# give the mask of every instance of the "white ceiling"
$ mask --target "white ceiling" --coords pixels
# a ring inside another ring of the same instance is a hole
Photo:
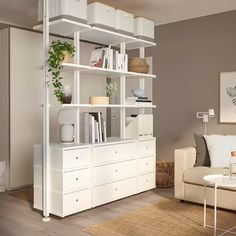
[[[99,1],[127,11],[132,13],[136,16],[142,16],[155,20],[156,25],[165,24],[178,21],[219,13],[234,10],[236,9],[236,0],[99,0]],[[29,27],[31,27],[36,24],[37,20],[37,0],[0,0],[0,21],[9,22],[9,23]],[[96,0],[88,0],[88,2],[92,2]]]

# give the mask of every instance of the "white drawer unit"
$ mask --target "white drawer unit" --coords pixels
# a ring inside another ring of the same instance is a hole
[[[129,196],[137,193],[137,178],[135,177],[136,178],[132,178],[121,181],[115,182],[113,183],[100,186],[93,189],[93,207],[107,203],[115,200]]]
[[[156,183],[155,178],[156,180],[155,173],[154,171],[153,173],[151,173],[139,176],[138,179],[138,192],[141,192],[146,191],[152,189],[156,187]]]
[[[93,150],[93,158],[94,163],[103,163],[115,161],[123,159],[126,159],[134,157],[135,158],[137,154],[137,142],[131,142],[127,143],[113,145],[99,146],[94,147]]]
[[[116,180],[127,177],[135,176],[137,171],[137,162],[136,160],[132,160],[130,161],[126,161],[114,164],[107,165],[103,166],[95,167],[93,171],[93,175],[94,183],[95,185],[105,183],[107,182]]]
[[[154,22],[150,20],[143,17],[138,17],[134,19],[134,35],[140,38],[153,41],[154,37]]]
[[[134,15],[124,11],[117,9],[115,10],[116,18],[116,23],[115,27],[116,31],[123,33],[129,34],[132,35],[134,34]]]
[[[88,166],[91,162],[91,148],[82,148],[80,149],[68,150],[64,150],[63,153],[63,169],[69,169],[73,168],[80,167]]]
[[[50,0],[49,3],[49,18],[52,20],[61,19],[59,18],[64,18],[77,21],[84,23],[88,22],[87,21],[87,0]],[[43,0],[38,0],[38,21],[41,22],[43,18]]]
[[[48,178],[49,182],[50,213],[58,216],[63,217],[113,201],[136,194],[139,192],[146,191],[155,187],[155,165],[156,161],[155,154],[155,138],[147,140],[133,140],[129,139],[125,140],[108,142],[108,143],[89,145],[73,145],[69,146],[61,145],[51,145],[50,149],[49,170]],[[34,208],[42,210],[42,146],[35,144],[34,151]]]
[[[109,29],[114,30],[115,26],[115,8],[112,7],[98,2],[93,2],[95,3],[88,4],[87,8],[87,12],[88,24],[105,28]]]
[[[156,160],[155,156],[149,156],[151,157],[142,158],[138,160],[138,172],[141,173],[147,172],[151,172],[155,171],[155,166]]]
[[[157,141],[154,139],[150,139],[152,140],[139,141],[138,147],[139,151],[139,155],[142,156],[155,155],[156,150],[155,146],[156,148],[155,142]]]

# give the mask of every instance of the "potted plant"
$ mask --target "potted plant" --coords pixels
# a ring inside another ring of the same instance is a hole
[[[106,83],[105,88],[106,92],[108,96],[102,96],[90,97],[90,104],[95,104],[108,105],[109,103],[109,99],[112,95],[112,94],[117,92],[118,86],[117,88],[117,83],[115,82],[113,83]]]
[[[74,46],[71,44],[67,42],[63,42],[59,40],[52,42],[49,48],[49,56],[48,63],[49,67],[48,72],[51,73],[51,82],[54,87],[54,93],[60,103],[64,103],[63,83],[62,85],[63,77],[61,74],[61,71],[63,68],[62,62],[68,62],[74,55],[76,50]]]

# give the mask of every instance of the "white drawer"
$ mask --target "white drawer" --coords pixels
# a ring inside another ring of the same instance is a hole
[[[113,183],[100,186],[93,189],[93,207],[100,205],[122,198],[132,195],[136,194],[137,192],[137,178],[135,177],[136,178],[131,178]]]
[[[138,179],[138,191],[141,192],[146,191],[152,189],[156,187],[155,181],[156,177],[155,172],[148,174],[139,176]]]
[[[143,158],[139,159],[138,162],[138,169],[139,173],[142,172],[151,172],[155,171],[155,166],[156,160],[155,156],[150,156],[152,157]]]
[[[63,189],[65,192],[68,191],[75,189],[90,187],[91,183],[91,170],[89,169],[82,169],[84,170],[73,171],[64,173],[63,178]]]
[[[130,177],[134,176],[137,172],[137,161],[135,160],[130,160],[132,161],[127,161],[109,165],[101,166],[94,168],[93,175],[93,177],[95,184],[99,184],[107,182],[114,180],[117,180],[121,178]]]
[[[64,195],[63,204],[63,214],[64,216],[72,214],[91,208],[91,190],[89,189],[87,190],[85,190],[69,194]]]
[[[97,163],[101,163],[114,161],[118,160],[125,159],[132,157],[135,157],[137,154],[137,143],[135,142],[129,142],[131,143],[127,143],[114,145],[100,146],[94,147],[93,151],[94,157],[94,162]]]
[[[141,141],[140,140],[138,144],[139,154],[140,156],[153,155],[155,155],[155,139],[151,140]]]
[[[63,153],[63,169],[67,169],[80,167],[87,166],[90,164],[91,160],[91,148],[80,148],[82,149],[65,150]]]

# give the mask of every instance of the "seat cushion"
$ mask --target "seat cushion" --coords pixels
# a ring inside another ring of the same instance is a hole
[[[187,183],[202,185],[204,185],[203,178],[204,176],[214,174],[227,174],[229,173],[229,169],[225,168],[214,168],[199,166],[201,167],[196,167],[190,168],[185,170],[183,177],[184,182]]]

